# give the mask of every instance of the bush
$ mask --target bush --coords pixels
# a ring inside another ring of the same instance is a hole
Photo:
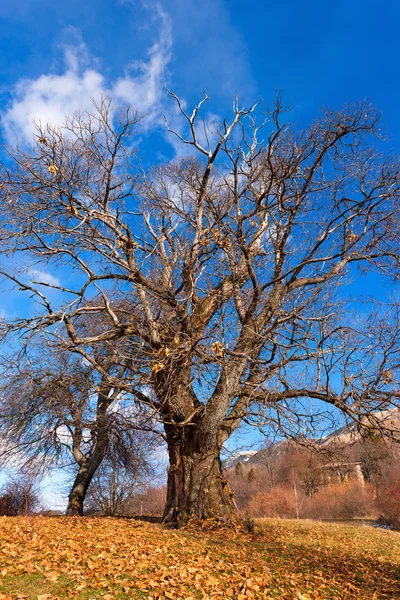
[[[383,521],[393,526],[395,529],[400,530],[400,482],[398,482],[381,490],[376,500],[376,506],[380,513]]]
[[[12,496],[8,493],[7,492],[3,492],[0,497],[0,516],[14,516],[16,515],[14,503]]]
[[[349,482],[339,485],[331,485],[320,490],[311,498],[307,498],[301,515],[308,518],[321,519],[349,519],[366,516],[372,512],[374,504],[372,487],[366,485],[362,485],[357,482]]]
[[[296,504],[293,489],[280,485],[273,488],[268,492],[258,492],[250,501],[248,507],[251,514],[255,517],[267,517],[290,518],[296,518]]]
[[[249,500],[248,509],[253,517],[297,518],[296,517],[316,519],[351,519],[357,517],[363,517],[374,512],[374,496],[372,487],[367,485],[364,486],[357,482],[348,482],[343,484],[331,485],[321,489],[311,498],[302,494],[295,494],[293,487],[280,485],[274,487],[268,492],[259,491]],[[397,489],[397,495],[391,505],[391,514],[396,515],[400,522],[400,484]]]
[[[244,520],[245,527],[248,533],[253,534],[255,530],[255,522],[253,518],[251,516],[249,511],[247,509],[245,516],[245,522]]]

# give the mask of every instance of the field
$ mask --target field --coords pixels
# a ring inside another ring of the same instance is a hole
[[[104,599],[197,599],[216,598],[240,600],[274,598],[301,600],[334,599],[400,599],[400,533],[352,525],[298,521],[257,520],[255,534],[186,530],[174,531],[162,529],[159,525],[131,520],[99,518],[72,519],[62,518],[18,518],[0,517],[0,599],[29,598],[48,600],[57,598]]]

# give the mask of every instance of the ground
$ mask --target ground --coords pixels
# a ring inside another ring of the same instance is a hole
[[[18,518],[0,517],[0,600],[23,598],[50,600],[57,598],[104,599],[160,599],[189,600],[218,598],[243,600],[273,598],[300,600],[351,599],[400,599],[400,533],[360,526],[302,521],[259,520],[253,535],[228,531],[165,530],[159,525],[132,520],[100,518]]]

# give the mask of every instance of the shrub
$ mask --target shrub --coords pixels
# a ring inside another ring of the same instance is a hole
[[[273,488],[268,492],[258,492],[250,501],[248,507],[251,514],[255,517],[268,517],[291,518],[296,518],[296,507],[295,498],[293,493],[293,489],[280,485]]]
[[[363,517],[371,513],[373,509],[373,491],[371,487],[367,485],[362,485],[357,482],[348,482],[338,485],[331,485],[321,489],[311,498],[307,498],[302,512],[302,516],[316,519],[351,519],[355,517]]]
[[[396,482],[396,483],[381,490],[376,500],[376,506],[385,522],[394,526],[398,530],[400,530],[400,482]]]

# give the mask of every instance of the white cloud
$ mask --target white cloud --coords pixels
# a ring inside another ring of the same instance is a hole
[[[155,110],[160,108],[165,73],[172,56],[172,37],[170,21],[168,15],[158,6],[158,15],[161,21],[160,38],[151,48],[148,53],[148,61],[135,61],[130,64],[124,77],[116,81],[113,87],[112,94],[115,97],[136,107],[141,111],[147,111],[154,118],[159,116],[154,114]]]
[[[88,109],[91,103],[90,98],[100,97],[105,91],[103,77],[95,71],[87,70],[81,75],[76,71],[69,69],[62,75],[42,75],[36,80],[25,80],[18,83],[14,91],[14,101],[3,117],[3,121],[8,137],[16,136],[25,140],[30,140],[34,129],[34,121],[39,121],[44,124],[49,123],[56,125],[61,125],[66,115],[78,109],[83,110]]]
[[[36,269],[31,269],[28,273],[31,281],[33,281],[51,285],[54,286],[61,286],[59,279],[52,275],[50,272]]]
[[[161,111],[160,105],[167,66],[171,58],[172,38],[169,17],[159,6],[156,15],[160,23],[159,39],[148,51],[146,60],[133,62],[127,66],[126,75],[108,84],[99,70],[95,60],[90,60],[86,46],[82,42],[73,47],[64,47],[65,71],[61,74],[44,74],[36,79],[22,79],[14,87],[11,104],[2,117],[3,125],[9,140],[17,137],[24,142],[31,141],[35,121],[39,121],[43,124],[61,125],[66,115],[78,110],[82,111],[92,108],[92,99],[99,101],[102,96],[112,97],[116,105],[128,104],[139,111],[147,113],[146,125],[157,122]],[[87,66],[91,61],[93,66]]]

